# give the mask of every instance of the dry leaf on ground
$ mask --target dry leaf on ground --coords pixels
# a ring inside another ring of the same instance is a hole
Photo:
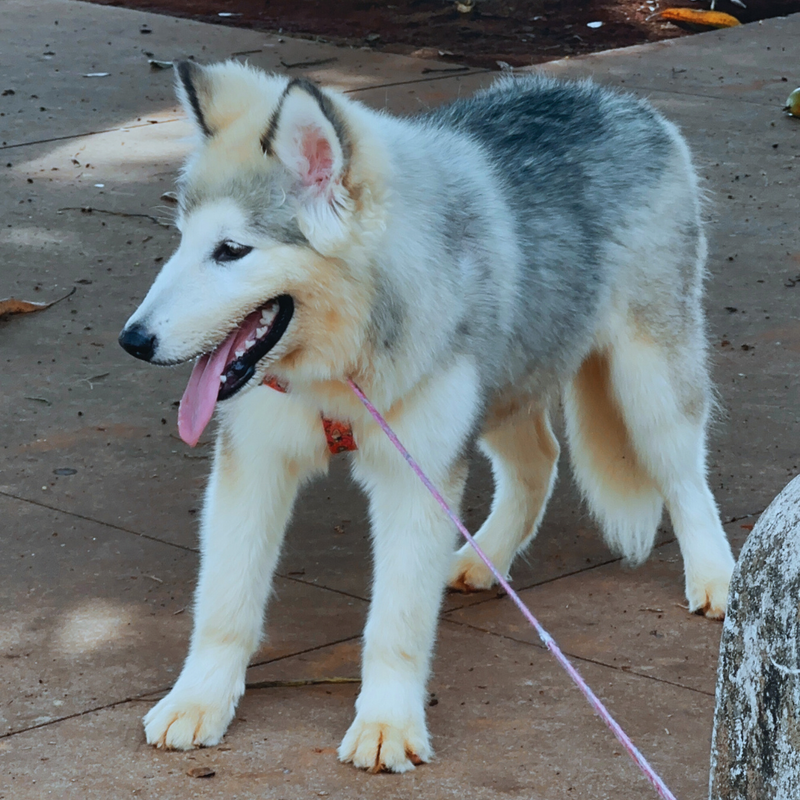
[[[698,31],[733,27],[741,24],[738,19],[728,14],[721,12],[683,8],[666,8],[660,14],[661,18],[689,30]]]
[[[212,768],[204,766],[200,766],[189,769],[186,774],[191,777],[198,778],[209,778],[215,776],[215,770]]]
[[[0,301],[0,320],[10,316],[35,312],[46,309],[72,295],[76,290],[74,287],[69,293],[53,301],[47,302],[34,302],[21,300],[14,298],[7,298]]]

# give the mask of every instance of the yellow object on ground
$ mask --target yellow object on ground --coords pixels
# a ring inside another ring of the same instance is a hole
[[[733,27],[741,24],[737,18],[722,12],[690,9],[682,8],[667,8],[661,12],[660,17],[682,27],[698,31]]]
[[[800,118],[800,88],[796,88],[788,97],[784,109],[790,115]]]

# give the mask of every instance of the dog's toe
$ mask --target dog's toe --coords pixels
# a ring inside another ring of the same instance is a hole
[[[717,569],[702,577],[687,578],[687,596],[690,611],[695,613],[702,614],[708,618],[720,620],[725,617],[732,566],[725,565],[725,567]]]
[[[407,772],[433,758],[427,730],[414,730],[414,726],[399,726],[377,722],[361,722],[357,718],[350,727],[339,749],[340,761],[352,763],[357,767],[375,773],[384,771],[398,773]]]
[[[464,593],[476,592],[490,589],[495,583],[495,577],[471,547],[467,545],[456,553],[451,569],[447,588]]]
[[[172,697],[172,693],[161,700],[144,718],[145,732],[147,743],[163,749],[185,750],[219,744],[232,716],[232,710],[225,709],[200,701],[177,697]]]

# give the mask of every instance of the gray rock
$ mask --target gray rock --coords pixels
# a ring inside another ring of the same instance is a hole
[[[762,515],[743,548],[731,582],[727,616],[723,630],[718,673],[710,781],[710,800],[796,800],[800,795],[800,601],[800,476],[783,490]]]

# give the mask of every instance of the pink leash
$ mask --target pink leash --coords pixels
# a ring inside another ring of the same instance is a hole
[[[550,634],[546,631],[483,551],[458,517],[450,508],[444,499],[397,437],[384,418],[353,380],[348,378],[348,383],[353,391],[390,440],[441,507],[473,548],[537,633],[543,643],[569,675],[599,716],[616,737],[663,800],[675,800],[674,796],[659,776],[566,657]]]

